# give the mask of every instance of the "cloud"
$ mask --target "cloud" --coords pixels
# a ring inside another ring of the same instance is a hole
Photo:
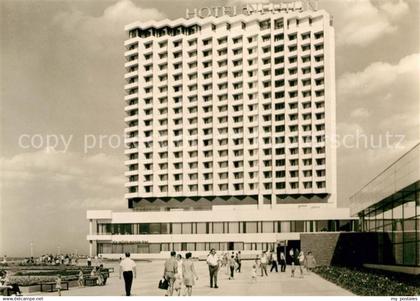
[[[356,191],[419,141],[420,133],[420,121],[418,117],[420,109],[420,91],[418,87],[420,68],[420,54],[410,54],[395,62],[373,62],[361,71],[357,72],[348,72],[339,77],[337,84],[337,133],[341,143],[337,151],[338,165],[338,178],[340,202],[346,201],[349,196]]]
[[[154,8],[144,8],[136,5],[130,0],[121,0],[106,8],[101,16],[96,17],[88,15],[78,10],[74,10],[69,12],[62,12],[55,16],[53,23],[61,26],[66,33],[74,37],[79,41],[90,46],[94,50],[98,50],[106,47],[115,42],[112,38],[118,37],[123,38],[124,34],[124,26],[135,21],[159,20],[166,18],[165,14]]]
[[[58,152],[50,149],[46,149],[41,151],[19,154],[9,158],[0,158],[0,164],[2,168],[2,172],[0,175],[0,181],[3,187],[5,202],[8,202],[14,199],[27,205],[26,200],[29,197],[40,205],[50,202],[54,202],[58,200],[63,200],[62,207],[74,199],[97,199],[113,197],[123,199],[124,187],[125,180],[124,175],[124,166],[119,158],[110,155],[100,154],[84,157],[80,154],[68,152]],[[54,199],[49,195],[54,190]],[[29,191],[33,188],[33,193]]]
[[[354,110],[353,110],[350,114],[351,117],[356,118],[366,118],[370,116],[370,115],[369,111],[365,108],[358,108]]]
[[[52,149],[46,149],[41,151],[19,154],[9,158],[0,158],[0,164],[2,167],[2,172],[0,175],[0,180],[6,190],[19,194],[20,189],[30,186],[39,184],[57,188],[70,187],[79,192],[80,196],[90,197],[98,194],[108,197],[108,193],[114,191],[119,191],[124,185],[125,180],[123,174],[124,167],[122,163],[118,158],[108,155],[102,153],[90,156],[84,157],[76,153],[66,152],[59,152]],[[39,199],[43,199],[42,195]]]
[[[127,210],[127,205],[124,199],[124,169],[123,160],[115,156],[107,155],[102,153],[88,156],[70,152],[57,152],[50,148],[35,152],[23,153],[7,158],[0,158],[1,204],[0,216],[2,236],[0,243],[8,254],[18,256],[28,256],[27,247],[29,241],[36,242],[36,254],[54,252],[59,244],[64,252],[73,252],[76,248],[82,253],[87,251],[86,235],[88,230],[86,218],[86,209],[96,209]]]
[[[379,8],[384,11],[389,18],[394,19],[398,19],[408,13],[409,9],[408,4],[402,0],[399,0],[395,1],[386,1],[382,2]]]
[[[345,1],[344,5],[341,10],[342,13],[336,19],[338,22],[337,29],[338,27],[337,42],[338,45],[354,45],[364,47],[370,44],[385,35],[393,33],[397,31],[398,27],[397,21],[399,20],[408,13],[408,5],[402,0],[390,1],[382,2],[379,6],[375,6],[371,1]]]
[[[403,58],[395,65],[385,62],[375,62],[366,67],[362,72],[346,73],[341,76],[338,81],[338,92],[340,96],[353,95],[365,95],[377,92],[386,87],[391,87],[400,76],[406,74],[412,75],[413,79],[418,78],[420,70],[420,53],[416,53]]]

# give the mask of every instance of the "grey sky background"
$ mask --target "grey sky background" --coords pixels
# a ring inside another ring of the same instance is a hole
[[[83,142],[85,135],[124,135],[124,79],[124,25],[133,21],[184,17],[186,8],[232,4],[247,1],[141,1],[131,0],[109,1],[14,1],[2,0],[0,6],[0,73],[1,132],[0,180],[1,220],[0,255],[17,256],[29,256],[29,243],[33,241],[36,255],[56,251],[87,253],[88,245],[85,239],[89,227],[85,219],[87,208],[126,210],[123,145],[118,148],[109,147],[107,138],[102,140],[104,147],[96,147],[84,153]],[[338,197],[340,206],[348,206],[348,197],[419,141],[420,20],[420,0],[354,1],[320,1],[319,6],[333,15],[336,32],[337,134],[355,136],[346,138],[348,143],[355,143],[358,135],[367,135],[373,139],[373,145],[365,147],[363,138],[359,138],[359,147],[338,147]],[[38,149],[19,147],[19,137],[26,135],[42,135],[44,144]],[[48,134],[62,135],[67,140],[72,137],[66,153],[62,142],[55,149],[47,147],[45,139]],[[384,145],[386,133],[404,136],[403,142],[397,137],[390,138],[390,146]],[[111,143],[119,142],[114,137]]]

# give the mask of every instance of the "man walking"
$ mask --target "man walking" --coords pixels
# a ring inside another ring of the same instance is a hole
[[[274,269],[277,273],[278,271],[278,266],[276,258],[275,259],[273,255],[274,251],[272,251],[269,253],[270,258],[269,263],[271,260],[271,267],[270,271],[271,273]]]
[[[213,288],[213,282],[214,284],[214,288],[218,288],[217,281],[217,275],[219,267],[219,259],[216,253],[215,249],[211,249],[209,256],[207,258],[207,263],[209,267],[210,281],[210,287]]]
[[[261,259],[261,277],[263,277],[265,273],[265,276],[268,276],[267,269],[267,263],[268,261],[267,256],[265,250],[262,254]]]
[[[178,272],[178,263],[176,259],[176,253],[177,252],[173,251],[170,253],[171,257],[165,261],[164,268],[164,276],[168,283],[169,284],[167,294],[168,296],[172,296],[173,294],[174,287],[175,277]]]
[[[286,270],[286,258],[284,253],[282,252],[280,252],[280,258],[281,272],[285,272]]]
[[[119,278],[120,280],[122,275],[123,276],[125,284],[126,297],[127,296],[131,296],[131,290],[133,279],[133,277],[136,278],[136,265],[134,261],[130,258],[130,254],[131,253],[127,252],[125,253],[125,257],[120,263],[120,269]]]
[[[242,261],[241,255],[241,251],[238,251],[238,253],[236,255],[237,271],[237,272],[241,273],[241,259]]]

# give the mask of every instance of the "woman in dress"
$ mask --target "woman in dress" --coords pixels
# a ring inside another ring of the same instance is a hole
[[[179,282],[181,286],[180,290],[178,291],[180,292],[184,289],[182,288],[183,282],[183,278],[182,280],[183,275],[182,271],[183,267],[183,261],[184,261],[181,254],[177,254],[176,258],[177,264],[177,274],[175,275],[175,279],[176,281],[176,276],[179,276]]]
[[[58,296],[61,296],[62,282],[61,275],[59,275],[61,274],[57,275],[56,279],[55,283],[56,281],[56,289],[58,293]]]
[[[307,254],[306,259],[306,268],[308,273],[314,268],[316,267],[316,261],[311,251],[310,250]]]
[[[79,287],[83,287],[84,285],[84,275],[82,269],[79,269],[78,279],[78,283]]]
[[[303,268],[305,264],[305,256],[303,251],[300,251],[298,257],[299,266],[300,270],[300,274],[303,279]]]
[[[195,269],[193,260],[191,258],[192,254],[189,251],[186,255],[186,259],[183,261],[182,266],[182,272],[184,284],[186,287],[186,291],[188,296],[192,296],[192,288],[195,283],[194,279],[198,281],[198,277],[196,272]]]

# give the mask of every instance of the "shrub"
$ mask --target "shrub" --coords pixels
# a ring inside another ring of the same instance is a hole
[[[419,276],[409,276],[398,274],[394,274],[374,271],[362,268],[353,268],[329,266],[321,266],[314,269],[313,271],[322,277],[348,290],[357,295],[368,296],[415,296],[420,295]]]

